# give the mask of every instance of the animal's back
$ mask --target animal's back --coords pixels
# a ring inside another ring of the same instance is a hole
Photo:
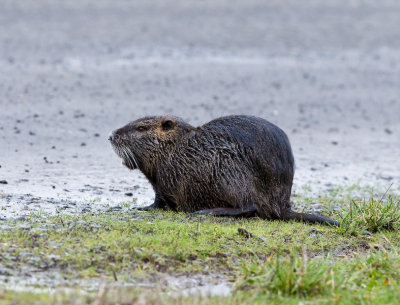
[[[223,138],[231,142],[242,146],[254,164],[251,164],[258,167],[260,175],[263,170],[269,172],[264,174],[272,175],[284,182],[291,185],[294,172],[294,160],[289,140],[284,131],[272,123],[264,119],[252,116],[240,115],[223,117],[213,120],[201,127],[216,136]],[[271,175],[267,178],[273,178]]]

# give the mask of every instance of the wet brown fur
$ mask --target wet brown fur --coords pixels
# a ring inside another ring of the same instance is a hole
[[[310,214],[298,213],[291,210],[290,197],[294,172],[294,159],[289,141],[285,133],[275,125],[263,119],[250,116],[231,116],[219,118],[197,128],[188,124],[181,119],[173,116],[154,116],[136,120],[113,132],[110,140],[117,154],[123,159],[126,166],[131,169],[139,168],[144,174],[153,186],[156,196],[155,203],[148,208],[168,208],[176,211],[197,212],[219,216],[257,216],[266,219],[299,220],[337,225],[340,223],[326,217]]]

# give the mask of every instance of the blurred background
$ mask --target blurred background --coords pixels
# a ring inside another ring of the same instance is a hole
[[[269,120],[285,130],[291,141],[297,165],[294,184],[294,193],[306,188],[322,193],[337,186],[357,184],[386,188],[393,183],[397,189],[400,179],[400,3],[394,0],[372,1],[341,0],[275,1],[248,0],[244,1],[220,0],[191,1],[183,0],[148,1],[98,0],[63,1],[37,0],[1,0],[0,8],[0,206],[6,210],[1,217],[21,215],[33,210],[88,210],[98,201],[138,200],[138,205],[152,202],[153,193],[148,183],[138,171],[131,172],[122,166],[106,139],[110,131],[142,116],[168,113],[180,116],[193,125],[199,125],[217,117],[232,114],[252,114]]]

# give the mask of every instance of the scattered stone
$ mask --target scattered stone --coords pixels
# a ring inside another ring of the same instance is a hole
[[[332,141],[331,144],[334,145],[338,145],[338,142],[336,141]]]
[[[9,269],[0,264],[0,276],[10,276],[11,274],[9,271]]]
[[[277,82],[273,82],[272,81],[271,86],[278,90],[281,89],[282,86],[281,83]]]
[[[76,111],[74,115],[75,120],[76,119],[80,118],[85,117],[85,114],[78,111]]]
[[[254,237],[254,235],[245,229],[243,228],[238,228],[238,232],[240,236],[241,235],[247,238]]]
[[[86,146],[86,144],[87,143],[83,142],[82,141],[81,146]]]
[[[108,210],[107,208],[107,212],[111,212],[118,211],[122,210],[122,207],[120,206],[116,206],[112,207],[111,206]]]
[[[385,128],[385,130],[384,130],[387,134],[391,135],[393,133],[392,130],[388,129],[390,128]]]
[[[82,208],[81,212],[84,213],[91,212],[91,207],[90,206],[86,206]]]
[[[5,180],[0,180],[0,184],[7,184],[9,183]]]
[[[311,228],[313,229],[309,230],[309,233],[314,233],[321,234],[324,232],[315,228]]]
[[[362,235],[371,236],[373,235],[368,231],[366,230],[362,232]]]
[[[389,181],[393,180],[393,177],[391,176],[379,176],[379,178],[384,180]]]
[[[129,196],[129,197],[133,196],[133,193],[129,192],[125,193],[125,196]]]

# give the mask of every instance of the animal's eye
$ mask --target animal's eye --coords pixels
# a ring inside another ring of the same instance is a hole
[[[165,132],[166,131],[173,129],[174,126],[172,121],[170,120],[166,120],[168,121],[164,121],[162,124],[162,128]]]
[[[147,129],[143,126],[139,126],[138,128],[137,126],[137,130],[141,132],[145,131]]]

